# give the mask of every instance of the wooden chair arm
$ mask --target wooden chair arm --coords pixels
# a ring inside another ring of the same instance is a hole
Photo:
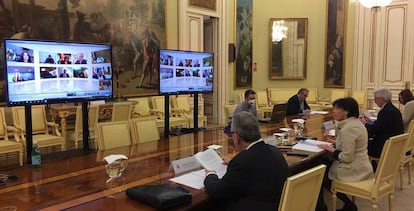
[[[59,124],[52,122],[46,122],[46,125],[50,127],[52,127],[53,131],[54,134],[58,136],[61,136],[61,134],[59,130]]]

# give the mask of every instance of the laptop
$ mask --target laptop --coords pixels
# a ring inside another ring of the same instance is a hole
[[[275,104],[272,111],[271,116],[270,118],[260,119],[259,118],[259,122],[264,123],[279,123],[283,121],[286,117],[287,109],[288,104],[286,103],[282,103],[284,104]]]

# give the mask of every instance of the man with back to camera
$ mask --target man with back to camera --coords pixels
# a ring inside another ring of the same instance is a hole
[[[369,134],[368,149],[368,155],[374,157],[379,158],[383,147],[385,143],[390,137],[404,133],[404,129],[401,112],[391,103],[392,94],[390,90],[385,88],[375,90],[374,95],[374,100],[376,104],[380,107],[380,110],[375,121],[364,115],[360,119],[367,129]],[[373,163],[374,171],[376,167],[376,163]]]
[[[304,114],[305,112],[310,110],[310,108],[306,101],[307,95],[308,97],[309,90],[305,88],[300,88],[302,89],[299,89],[298,93],[292,96],[288,101],[287,115],[293,115]]]
[[[256,92],[253,90],[246,90],[244,94],[244,101],[239,104],[235,110],[234,114],[236,114],[242,111],[246,111],[252,113],[257,119],[258,117],[258,115],[256,107],[256,101],[255,103],[256,97]]]
[[[233,116],[230,135],[231,134],[235,149],[240,152],[230,161],[229,160],[226,174],[220,180],[215,171],[206,169],[206,176],[204,183],[207,192],[209,196],[209,206],[210,210],[232,210],[236,211],[245,210],[257,210],[264,211],[277,210],[279,205],[284,183],[289,173],[289,169],[286,161],[279,149],[271,145],[266,144],[261,138],[260,127],[257,119],[251,112],[242,111]]]

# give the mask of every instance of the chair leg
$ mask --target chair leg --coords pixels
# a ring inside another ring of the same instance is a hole
[[[393,211],[393,204],[394,194],[392,193],[390,194],[389,195],[389,211]]]
[[[408,163],[408,183],[411,184],[411,176],[412,166],[412,162],[411,159]]]
[[[23,151],[19,151],[19,162],[20,166],[23,166]]]
[[[335,210],[336,210],[336,204],[337,198],[336,191],[333,190],[332,193],[332,209]]]
[[[400,190],[404,189],[403,188],[403,178],[404,164],[400,164]]]

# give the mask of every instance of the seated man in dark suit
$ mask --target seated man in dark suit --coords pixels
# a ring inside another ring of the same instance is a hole
[[[374,157],[379,158],[383,147],[387,139],[393,136],[398,135],[404,133],[404,129],[401,112],[392,104],[391,100],[392,94],[390,90],[383,88],[384,89],[379,89],[374,92],[374,99],[376,104],[381,108],[377,116],[377,120],[373,121],[367,116],[362,116],[361,122],[364,123],[368,131],[369,136],[368,149],[368,155]]]
[[[271,211],[278,209],[280,199],[284,184],[289,172],[288,166],[282,153],[276,147],[266,144],[261,138],[260,127],[258,121],[250,112],[243,111],[234,115],[232,120],[231,133],[235,149],[240,152],[229,162],[226,174],[220,180],[214,171],[206,170],[207,175],[204,181],[211,205],[218,207],[210,207],[210,210],[232,210],[236,211],[243,210],[250,210]]]
[[[296,95],[293,95],[288,101],[287,115],[293,115],[304,114],[306,110],[310,110],[310,108],[306,101],[307,95],[308,97],[309,90],[305,88],[301,88]]]

